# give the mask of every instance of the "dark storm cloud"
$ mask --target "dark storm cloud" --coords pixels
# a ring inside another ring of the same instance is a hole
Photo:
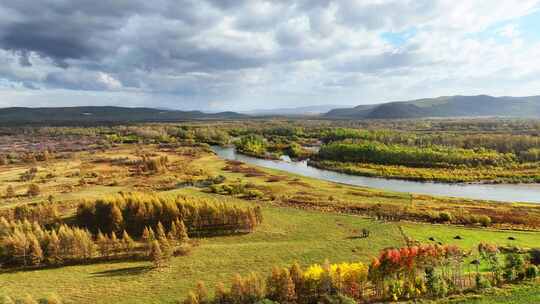
[[[10,26],[5,29],[6,32],[0,40],[0,45],[9,50],[13,50],[23,52],[20,54],[26,54],[33,51],[43,56],[50,57],[56,61],[60,62],[66,59],[76,59],[92,55],[97,51],[94,47],[88,44],[84,37],[84,33],[71,33],[67,34],[63,32],[57,32],[46,23],[31,22],[25,23],[17,23]]]
[[[110,56],[125,43],[134,43],[135,48],[139,42],[144,45],[145,41],[123,41],[124,35],[129,34],[122,32],[131,18],[137,16],[159,16],[184,22],[186,27],[202,26],[210,24],[211,14],[201,14],[196,8],[204,9],[195,1],[155,1],[150,2],[134,0],[100,1],[88,1],[84,0],[76,1],[27,1],[23,0],[0,4],[0,10],[4,10],[9,14],[16,16],[12,22],[0,21],[0,48],[22,52],[35,52],[41,56],[50,58],[59,63],[72,59],[82,59],[89,58],[95,60],[103,56]],[[158,41],[153,47],[160,47]],[[160,34],[159,29],[156,34]]]
[[[15,17],[12,22],[0,21],[0,48],[27,53],[34,52],[41,56],[50,58],[59,63],[63,63],[68,59],[94,58],[105,48],[94,40],[105,38],[108,31],[112,31],[121,27],[125,18],[143,7],[140,1],[34,1],[18,0],[0,4],[0,9]]]

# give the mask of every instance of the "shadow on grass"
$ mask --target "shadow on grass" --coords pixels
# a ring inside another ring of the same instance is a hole
[[[358,235],[360,236],[348,236],[344,238],[350,240],[359,239],[367,239],[370,237],[364,236]]]
[[[131,276],[143,274],[153,269],[152,268],[151,266],[135,266],[133,267],[127,267],[109,270],[97,272],[92,273],[93,276],[98,277],[105,277],[126,276]]]

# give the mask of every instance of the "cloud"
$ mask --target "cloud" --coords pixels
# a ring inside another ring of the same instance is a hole
[[[460,93],[515,94],[535,94],[536,75],[540,74],[539,41],[524,41],[528,29],[515,26],[521,17],[538,14],[539,0],[519,0],[494,3],[490,0],[453,1],[449,0],[284,0],[262,1],[196,0],[116,0],[104,2],[51,0],[20,0],[0,2],[0,99],[9,105],[32,102],[59,104],[87,104],[112,103],[186,108],[235,110],[273,105],[277,107],[321,103],[352,104]],[[392,43],[387,37],[399,37],[399,43]]]
[[[512,24],[508,24],[499,30],[498,32],[501,36],[509,39],[513,39],[518,37],[520,36],[520,32],[516,25]]]

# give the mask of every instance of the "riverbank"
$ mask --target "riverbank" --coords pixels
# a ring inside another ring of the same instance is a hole
[[[509,168],[505,167],[455,168],[421,168],[393,165],[382,165],[366,163],[360,163],[342,162],[323,160],[309,160],[308,165],[317,168],[353,175],[394,179],[424,182],[451,183],[490,184],[533,184],[540,183],[540,170],[536,167],[518,165]]]
[[[227,147],[212,146],[212,150],[221,158],[229,160],[236,160],[263,167],[281,170],[305,176],[327,181],[350,185],[367,187],[389,191],[400,192],[406,194],[412,193],[424,195],[448,197],[454,197],[466,199],[484,200],[504,202],[515,202],[540,203],[540,185],[532,184],[525,185],[513,184],[464,184],[424,182],[353,175],[312,167],[305,161],[296,162],[292,161],[288,162],[275,160],[268,160],[247,156],[236,152],[235,148]]]

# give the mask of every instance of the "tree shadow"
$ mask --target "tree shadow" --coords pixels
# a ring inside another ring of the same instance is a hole
[[[348,236],[344,238],[347,239],[352,240],[357,239],[366,239],[369,237],[363,236]]]
[[[130,276],[139,275],[147,272],[151,270],[153,268],[150,266],[135,266],[133,267],[127,267],[109,270],[97,272],[92,273],[93,276],[98,277],[105,277],[126,276]]]

